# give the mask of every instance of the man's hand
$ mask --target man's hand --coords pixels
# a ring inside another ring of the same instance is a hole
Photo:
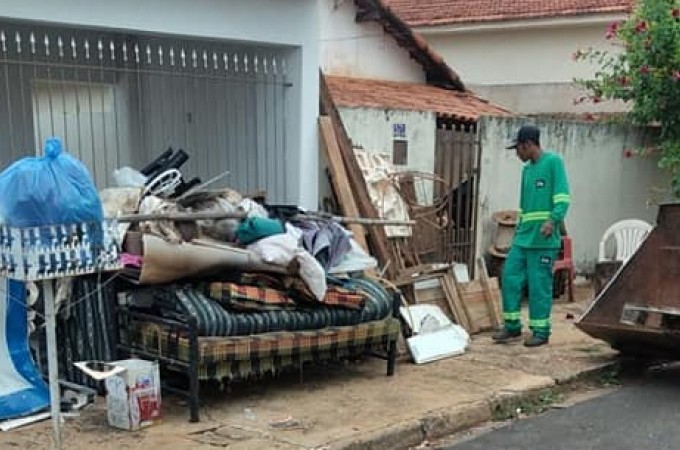
[[[547,238],[551,236],[552,236],[554,229],[554,224],[552,220],[548,220],[542,225],[541,230],[540,229],[542,235]]]

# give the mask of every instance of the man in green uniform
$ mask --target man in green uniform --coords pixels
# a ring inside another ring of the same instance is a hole
[[[561,245],[561,225],[565,218],[570,202],[569,185],[562,159],[559,155],[543,150],[540,145],[540,132],[535,126],[527,125],[521,127],[515,141],[507,149],[515,149],[520,160],[525,163],[522,174],[520,201],[520,215],[512,246],[505,261],[502,279],[502,289],[504,320],[504,329],[493,336],[494,341],[501,343],[520,337],[522,333],[520,306],[525,287],[529,287],[529,327],[534,334],[523,343],[528,347],[537,347],[548,343],[551,330],[551,313],[553,297],[553,265]]]

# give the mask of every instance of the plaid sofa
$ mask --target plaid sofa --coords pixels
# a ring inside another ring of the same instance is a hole
[[[285,369],[298,367],[310,363],[356,357],[367,353],[387,360],[387,376],[394,374],[396,359],[396,344],[401,332],[401,325],[398,315],[400,297],[398,292],[384,290],[376,280],[361,280],[371,294],[363,311],[354,311],[355,319],[348,322],[346,314],[337,316],[337,323],[310,320],[309,324],[318,329],[282,330],[243,335],[215,336],[208,332],[211,328],[200,322],[209,314],[197,314],[195,304],[177,301],[177,307],[186,307],[185,314],[177,314],[170,318],[122,304],[118,306],[119,337],[118,349],[128,356],[158,360],[164,369],[187,374],[190,388],[180,392],[188,397],[191,422],[199,421],[199,381],[215,380],[221,382],[257,377],[266,373],[275,374]],[[334,315],[321,309],[320,317],[333,319]],[[282,311],[281,317],[285,319],[291,315]],[[277,312],[267,310],[269,317]],[[237,329],[223,325],[223,329]],[[324,322],[332,325],[319,327]],[[381,305],[388,307],[383,312]]]

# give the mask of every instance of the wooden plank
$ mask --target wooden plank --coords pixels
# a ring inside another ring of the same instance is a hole
[[[425,275],[435,273],[442,273],[447,271],[452,267],[449,265],[420,264],[422,265],[407,268],[403,270],[399,275],[403,278],[407,278],[411,277],[415,280],[419,280],[418,276]]]
[[[444,298],[444,293],[440,284],[439,286],[435,287],[420,289],[415,289],[415,295],[418,303],[423,303],[434,302]]]
[[[484,289],[480,280],[474,280],[467,283],[459,283],[459,288],[460,296],[468,312],[472,325],[471,324],[472,333],[483,331],[492,330],[496,328],[490,314],[486,299],[484,293]],[[499,288],[497,278],[489,278],[489,286],[494,293],[493,296],[500,297]]]
[[[499,298],[495,295],[495,291],[491,289],[487,268],[483,257],[479,257],[477,260],[477,264],[479,271],[479,279],[483,289],[484,296],[489,312],[490,316],[495,327],[500,327],[503,323],[500,303]]]
[[[451,282],[443,281],[445,277],[452,278],[448,274],[437,273],[417,278],[418,281],[437,279],[439,285],[418,289],[414,288],[415,304],[434,304],[438,306],[455,322],[461,325],[471,334],[494,329],[496,328],[489,311],[482,284],[480,280],[476,280],[466,283],[457,283],[451,278]],[[498,279],[494,278],[489,278],[489,285],[495,296],[499,295]]]
[[[472,282],[461,285],[461,294],[462,300],[466,307],[472,324],[472,333],[494,329],[493,323],[486,304],[481,284],[477,281]]]
[[[462,301],[457,288],[457,283],[451,273],[442,275],[441,280],[447,300],[458,324],[471,333],[473,332],[473,325],[470,319],[467,309]]]
[[[329,89],[322,72],[320,72],[320,100],[322,113],[330,118],[334,128],[338,145],[357,206],[361,217],[370,218],[379,218],[378,214],[371,201],[363,174],[354,154],[352,143],[348,135],[338,111],[334,103]],[[392,256],[388,246],[386,233],[383,227],[369,227],[367,231],[371,246],[375,255],[384,268],[386,277],[391,280],[397,275],[397,266],[391,262]]]
[[[163,213],[141,214],[121,215],[107,218],[111,220],[117,220],[118,222],[133,223],[148,221],[164,221],[191,222],[201,220],[243,219],[248,215],[244,212],[201,212],[189,213],[180,212],[176,213]]]
[[[423,274],[416,277],[401,277],[393,281],[393,284],[398,287],[410,286],[417,282],[431,279],[438,278],[442,273],[429,273],[427,274]]]
[[[333,187],[339,200],[341,211],[345,216],[358,217],[359,213],[345,168],[331,119],[326,116],[319,117],[319,126],[322,144],[331,174],[331,179]],[[357,224],[352,224],[348,226],[352,232],[356,241],[362,248],[368,252],[369,250],[366,240],[364,227]]]
[[[480,327],[477,326],[473,320],[472,312],[468,305],[465,301],[460,288],[460,284],[456,281],[455,277],[451,271],[449,277],[454,288],[459,302],[466,316],[466,320],[468,321],[471,332],[476,332],[480,330]]]

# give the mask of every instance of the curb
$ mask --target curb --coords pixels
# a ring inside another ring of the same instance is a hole
[[[610,361],[603,362],[578,372],[570,374],[566,376],[555,379],[557,386],[567,385],[603,374],[609,370],[620,367],[622,362],[617,358]]]
[[[504,405],[527,401],[544,393],[558,389],[567,389],[570,385],[599,375],[619,365],[618,360],[608,361],[555,380],[551,386],[527,389],[523,391],[507,391],[494,394],[488,399],[469,404],[431,411],[419,419],[413,419],[355,437],[350,439],[337,441],[327,446],[320,447],[335,450],[387,450],[404,449],[417,446],[426,440],[434,440],[465,431],[493,420],[495,411]]]
[[[491,420],[492,416],[492,409],[487,401],[480,401],[470,404],[432,411],[419,419],[414,419],[369,433],[350,440],[337,442],[327,448],[335,450],[389,450],[402,449],[419,445],[425,440],[429,440],[460,432]]]

